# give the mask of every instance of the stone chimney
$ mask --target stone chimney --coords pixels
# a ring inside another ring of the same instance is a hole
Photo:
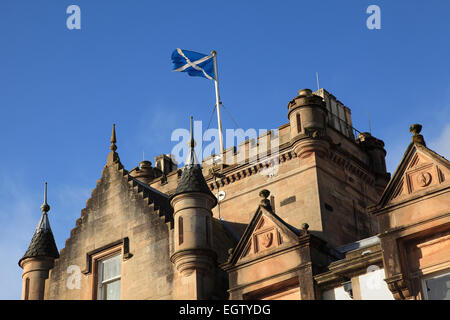
[[[148,184],[153,180],[159,176],[160,176],[160,173],[155,171],[153,167],[151,162],[146,160],[144,160],[139,163],[139,167],[136,168],[131,171],[130,170],[130,175],[141,181],[146,184]]]
[[[162,174],[166,175],[171,172],[177,170],[178,166],[178,164],[174,161],[172,156],[170,155],[163,154],[158,156],[155,159],[155,167],[159,169],[162,173]]]

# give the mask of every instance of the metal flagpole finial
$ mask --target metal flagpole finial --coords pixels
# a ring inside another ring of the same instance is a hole
[[[50,209],[50,207],[47,203],[47,182],[45,182],[44,195],[44,202],[40,208],[42,212],[46,214]]]
[[[114,153],[117,149],[117,146],[114,144],[117,142],[116,139],[115,124],[113,124],[112,134],[111,138],[111,142],[110,151],[111,149]]]
[[[194,139],[193,124],[193,118],[191,115],[190,120],[190,140],[188,144],[188,146],[192,149],[194,149],[196,144]]]

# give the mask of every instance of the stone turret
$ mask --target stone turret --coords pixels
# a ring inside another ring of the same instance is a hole
[[[194,151],[195,143],[193,139],[192,122],[191,117],[191,130],[190,151],[176,189],[170,200],[174,210],[174,218],[175,226],[174,235],[175,249],[171,259],[182,280],[175,290],[175,299],[210,299],[214,288],[214,270],[216,263],[216,255],[212,248],[212,209],[217,203],[216,197],[212,194],[207,185]]]
[[[385,160],[386,152],[383,141],[374,137],[368,132],[363,132],[358,135],[358,139],[356,141],[363,149],[369,156],[370,160],[370,170],[374,173],[376,178],[375,183],[377,189],[381,194],[384,189],[390,178],[390,174],[387,173]]]
[[[288,103],[288,118],[290,122],[291,138],[291,143],[294,147],[294,151],[300,159],[301,158],[310,155],[311,153],[326,154],[329,146],[329,141],[326,135],[327,112],[326,104],[320,96],[314,95],[310,89],[303,89],[299,91],[298,96]]]
[[[19,260],[19,265],[23,270],[22,300],[43,300],[45,291],[45,281],[49,275],[49,270],[53,268],[55,259],[59,258],[59,253],[55,243],[54,237],[50,227],[47,213],[50,209],[50,207],[47,203],[47,183],[45,183],[45,191],[44,202],[41,207],[42,215],[36,228],[28,249],[23,257]]]

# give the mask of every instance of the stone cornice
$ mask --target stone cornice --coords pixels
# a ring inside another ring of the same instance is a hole
[[[291,160],[297,157],[292,150],[288,149],[288,150],[278,155],[269,155],[259,161],[256,161],[252,163],[246,163],[242,165],[237,165],[232,167],[226,168],[221,172],[224,176],[216,181],[214,179],[210,174],[205,178],[211,190],[214,190],[215,188],[222,187],[248,177],[257,173],[265,169],[275,165],[276,162],[283,163]]]
[[[334,287],[344,281],[347,281],[354,276],[367,273],[366,268],[372,265],[383,266],[382,253],[381,249],[378,245],[378,250],[370,253],[353,258],[347,258],[333,262],[328,267],[328,271],[314,276],[314,279],[319,286],[323,289]]]
[[[312,267],[312,263],[310,262],[305,262],[294,268],[287,270],[283,272],[272,275],[265,278],[254,281],[255,282],[246,283],[242,285],[232,288],[231,288],[227,291],[231,293],[231,292],[243,289],[259,283],[286,275],[293,273],[295,274],[299,272],[299,270]]]

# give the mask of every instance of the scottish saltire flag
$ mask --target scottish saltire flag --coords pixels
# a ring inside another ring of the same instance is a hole
[[[216,79],[215,78],[213,55],[207,55],[192,51],[185,50],[177,48],[172,54],[173,70],[179,72],[187,72],[191,76],[197,76],[206,78],[212,80]]]

